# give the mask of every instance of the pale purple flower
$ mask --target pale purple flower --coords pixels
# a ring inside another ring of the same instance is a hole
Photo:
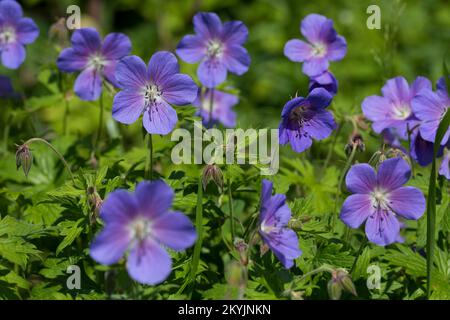
[[[9,69],[16,69],[24,62],[26,55],[25,46],[34,42],[39,34],[39,30],[34,21],[30,18],[23,17],[23,13],[21,5],[18,2],[9,0],[0,1],[0,49],[2,64]]]
[[[222,124],[226,127],[231,128],[236,125],[236,114],[232,109],[239,101],[238,97],[232,94],[220,91],[216,89],[207,89],[203,94],[199,91],[197,98],[192,104],[198,108],[197,114],[201,116],[203,121],[203,126],[209,126],[214,123],[218,122]],[[211,110],[211,96],[212,98],[212,113]],[[210,115],[212,119],[211,122]]]
[[[118,121],[125,124],[129,124],[134,123],[143,113],[143,124],[148,133],[165,135],[172,131],[178,120],[177,114],[170,104],[178,105],[180,106],[190,104],[196,99],[198,88],[190,76],[179,73],[179,65],[176,58],[172,53],[164,51],[154,53],[149,62],[148,67],[138,56],[130,56],[125,58],[117,65],[116,78],[122,89],[114,98],[112,112],[113,118]]]
[[[289,40],[284,47],[284,53],[291,61],[303,63],[303,73],[311,77],[317,76],[328,70],[329,66],[329,61],[339,61],[345,57],[347,50],[347,46],[345,38],[337,34],[333,26],[333,21],[319,14],[310,14],[302,20],[300,27],[300,31],[308,42],[296,39]]]
[[[450,150],[446,150],[444,157],[443,157],[439,171],[439,175],[443,176],[447,179],[450,180]]]
[[[104,39],[103,44],[98,32],[93,28],[83,28],[75,30],[71,38],[72,47],[64,49],[60,54],[57,61],[57,65],[60,70],[67,73],[71,73],[81,71],[75,82],[74,88],[74,92],[83,100],[91,101],[96,100],[100,97],[102,90],[102,82],[106,80],[113,85],[119,87],[115,77],[117,63],[131,52],[131,43],[129,39],[126,35],[119,33],[112,33],[107,35]]]
[[[264,179],[262,183],[260,206],[259,228],[259,232],[263,240],[269,247],[274,254],[280,261],[287,270],[294,265],[294,259],[295,259],[301,256],[302,252],[299,247],[299,241],[295,232],[287,227],[289,221],[291,217],[291,210],[286,204],[286,196],[281,194],[276,194],[272,196],[272,182]]]
[[[326,89],[329,93],[333,95],[333,96],[337,94],[338,86],[338,81],[330,71],[325,71],[325,72],[317,76],[311,77],[309,81],[309,89],[308,87],[309,92],[316,88],[322,88]]]
[[[328,137],[336,127],[336,124],[333,115],[325,109],[331,102],[332,96],[328,91],[322,88],[317,88],[312,90],[306,98],[301,97],[297,97],[287,102],[282,111],[282,119],[279,126],[279,141],[282,145],[290,143],[293,150],[299,153],[309,148],[312,144],[312,140],[322,140]]]
[[[107,265],[115,264],[123,257],[127,255],[126,267],[129,274],[133,279],[141,283],[153,285],[163,282],[170,274],[172,265],[171,258],[165,247],[178,251],[191,247],[196,242],[196,231],[190,220],[182,212],[169,212],[174,196],[174,192],[167,184],[162,181],[149,182],[145,181],[138,184],[134,193],[123,190],[117,190],[111,193],[101,206],[100,216],[104,222],[104,229],[97,235],[90,248],[90,256],[99,263]]]
[[[423,77],[417,77],[411,86],[404,77],[397,77],[388,80],[382,89],[382,96],[373,95],[365,98],[362,104],[362,109],[364,114],[367,119],[373,122],[372,127],[376,133],[380,133],[384,130],[390,128],[395,130],[401,139],[406,140],[408,137],[408,126],[410,130],[417,124],[417,119],[413,112],[411,104],[412,99],[420,92],[424,90],[431,89],[431,82],[427,79]]]
[[[200,81],[205,87],[212,88],[224,82],[227,76],[227,71],[239,75],[243,75],[249,69],[250,61],[250,57],[247,51],[243,46],[247,39],[248,35],[248,28],[240,21],[229,21],[222,24],[220,19],[216,13],[200,12],[193,17],[195,35],[186,35],[180,42],[177,47],[176,52],[181,59],[188,63],[196,63],[200,61],[200,64],[197,70],[197,74]]]
[[[365,221],[365,231],[369,241],[382,246],[388,245],[398,241],[401,225],[397,217],[413,220],[419,219],[423,214],[425,210],[425,198],[422,192],[418,188],[403,185],[409,180],[411,173],[410,167],[406,161],[399,157],[397,158],[391,158],[381,163],[377,173],[369,164],[357,164],[352,166],[346,177],[346,182],[347,188],[352,194],[345,201],[341,210],[340,219],[346,224],[352,228],[359,228]]]

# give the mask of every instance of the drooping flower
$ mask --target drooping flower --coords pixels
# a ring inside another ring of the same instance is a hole
[[[180,106],[190,104],[196,99],[198,88],[190,76],[179,73],[179,65],[176,58],[172,53],[164,51],[154,53],[151,58],[147,67],[140,57],[134,56],[130,56],[125,58],[118,64],[117,68],[116,77],[122,89],[114,98],[112,113],[115,120],[125,124],[130,124],[134,122],[143,114],[143,124],[148,133],[165,135],[172,131],[178,120],[177,114],[170,104],[178,105]]]
[[[310,78],[309,85],[309,92],[316,88],[322,88],[326,89],[329,93],[333,95],[333,96],[337,94],[338,86],[338,81],[330,71],[325,71],[325,72],[317,76],[313,77]]]
[[[134,193],[123,190],[117,190],[111,193],[103,203],[100,210],[100,217],[104,222],[104,229],[97,235],[90,248],[90,254],[93,259],[101,264],[110,265],[118,262],[127,253],[127,260],[126,267],[129,274],[133,279],[141,283],[153,285],[163,282],[169,275],[171,271],[171,258],[164,247],[179,251],[184,250],[194,244],[196,239],[196,231],[190,220],[181,212],[169,212],[175,194],[170,187],[162,181],[149,182],[145,181],[138,184]]]
[[[291,213],[290,209],[286,204],[286,196],[281,194],[276,194],[272,196],[272,182],[264,179],[262,182],[261,199],[260,203],[259,232],[264,242],[267,244],[274,254],[287,269],[291,268],[294,264],[293,260],[301,256],[302,252],[299,248],[299,241],[295,232],[287,227],[289,221],[291,217]]]
[[[345,201],[341,210],[340,219],[346,224],[352,228],[359,228],[364,221],[366,234],[370,241],[381,246],[389,245],[394,242],[398,242],[401,225],[397,218],[398,216],[406,219],[417,220],[422,216],[425,210],[425,198],[422,192],[417,188],[408,186],[402,187],[410,178],[411,171],[407,162],[401,158],[397,157],[388,159],[381,163],[376,174],[374,168],[367,164],[355,164],[349,171],[346,177],[346,182],[347,188],[352,194]]]
[[[207,89],[203,95],[200,90],[196,100],[192,104],[198,108],[197,114],[201,116],[203,121],[203,126],[209,126],[214,123],[220,122],[226,127],[231,128],[236,125],[236,114],[232,109],[239,101],[238,97],[232,94],[220,91],[216,89]],[[212,113],[211,110],[211,97],[212,99]],[[210,115],[212,119],[211,122]]]
[[[301,153],[312,145],[312,139],[318,140],[322,140],[328,137],[336,127],[333,115],[325,109],[331,102],[332,96],[328,91],[322,88],[316,88],[310,92],[306,98],[301,97],[297,97],[287,102],[282,111],[282,119],[279,126],[279,140],[282,145],[290,143],[294,151]]]
[[[382,96],[373,95],[365,98],[362,104],[362,109],[366,118],[373,122],[372,126],[375,132],[379,133],[388,128],[395,129],[400,138],[404,140],[408,139],[408,126],[410,130],[417,124],[417,119],[413,112],[411,104],[412,99],[422,90],[431,89],[431,82],[427,79],[423,77],[417,77],[410,87],[405,77],[396,77],[387,81],[382,90]]]
[[[193,17],[195,35],[186,35],[180,42],[177,47],[176,52],[182,60],[188,63],[195,63],[200,62],[197,72],[198,78],[203,85],[208,88],[213,88],[225,81],[228,71],[235,74],[240,75],[244,74],[248,70],[250,63],[250,57],[247,51],[243,46],[247,39],[248,35],[248,28],[240,21],[229,21],[222,24],[220,19],[216,13],[200,12]]]
[[[434,147],[434,143],[423,139],[418,129],[415,129],[411,137],[411,143],[410,150],[412,158],[418,163],[422,166],[427,166],[432,163],[433,157]],[[444,147],[443,149],[442,145],[438,152],[437,157],[442,156]]]
[[[31,18],[23,17],[23,13],[21,5],[18,2],[10,0],[0,1],[0,49],[2,64],[9,69],[16,69],[24,62],[26,55],[25,46],[34,42],[39,34],[39,30],[36,24]]]
[[[317,76],[328,70],[329,66],[329,61],[339,61],[345,57],[347,50],[347,46],[345,38],[337,34],[333,26],[333,21],[319,14],[310,14],[302,20],[300,27],[300,31],[308,42],[296,39],[289,40],[284,47],[284,53],[291,61],[303,63],[303,73],[311,77]]]
[[[64,49],[60,54],[57,61],[57,65],[60,70],[67,73],[71,73],[81,71],[75,82],[74,88],[74,92],[83,100],[91,101],[96,100],[100,97],[102,90],[102,82],[107,81],[117,87],[119,86],[116,80],[115,75],[117,64],[121,59],[130,54],[131,50],[131,43],[128,37],[121,33],[110,33],[104,39],[103,44],[98,32],[93,28],[84,28],[75,30],[71,38],[72,47]]]

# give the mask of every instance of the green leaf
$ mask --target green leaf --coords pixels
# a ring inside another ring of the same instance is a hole
[[[56,250],[56,255],[58,255],[63,249],[72,244],[75,240],[81,233],[83,229],[83,228],[78,225],[85,219],[79,219],[74,225],[73,222],[70,222],[70,227],[65,228],[61,231],[61,235],[65,235],[65,237],[63,240],[58,246]]]

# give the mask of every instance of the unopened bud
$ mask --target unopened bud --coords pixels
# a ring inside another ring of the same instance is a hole
[[[202,180],[203,188],[205,191],[207,186],[212,180],[217,186],[222,193],[223,191],[223,174],[221,170],[218,166],[214,164],[210,164],[205,166],[202,173]]]
[[[334,300],[339,300],[343,291],[347,291],[356,296],[357,294],[356,289],[354,285],[348,272],[343,269],[332,270],[332,279],[328,283],[328,289],[329,297]]]
[[[248,246],[243,239],[237,238],[236,239],[234,242],[234,245],[239,254],[241,263],[245,266],[248,265]]]
[[[103,201],[97,191],[95,187],[88,187],[87,192],[87,196],[88,200],[91,210],[90,220],[91,224],[95,223],[99,214],[100,209],[103,203]]]
[[[349,156],[354,148],[356,148],[356,150],[360,152],[364,152],[365,150],[365,144],[364,144],[362,136],[358,133],[353,133],[351,137],[350,136],[350,141],[345,147],[345,151],[348,156]]]
[[[69,42],[69,35],[68,31],[66,27],[66,22],[65,18],[60,18],[60,19],[51,25],[48,34],[50,41],[54,41],[59,48],[63,48],[67,46]]]
[[[32,165],[33,159],[33,157],[28,145],[24,144],[19,146],[16,152],[16,166],[18,170],[21,166],[25,175],[27,177]]]

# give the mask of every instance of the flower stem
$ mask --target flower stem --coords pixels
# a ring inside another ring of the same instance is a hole
[[[230,225],[231,230],[232,242],[233,244],[235,237],[234,218],[234,213],[233,202],[231,184],[231,180],[229,177],[228,182],[228,189],[229,207]]]
[[[147,154],[145,166],[145,179],[148,180],[148,179],[152,180],[153,178],[153,146],[152,135],[148,133],[147,132],[145,139],[145,143],[149,151]]]
[[[99,145],[102,134],[103,128],[104,107],[103,98],[103,93],[100,94],[99,103],[100,112],[99,117],[99,123],[97,133],[94,144],[94,153],[98,153],[99,149]]]
[[[412,138],[411,140],[412,131],[409,126],[409,123],[407,123],[408,142],[408,152],[410,163],[411,169],[411,173],[413,180],[415,176],[414,163],[411,152],[411,144]]]
[[[56,148],[52,147],[54,146],[44,139],[40,138],[31,138],[24,143],[25,145],[29,145],[34,142],[40,142],[44,144],[50,148],[59,158],[62,161],[68,172],[71,177],[72,181],[75,182],[74,176],[71,170],[69,165],[61,153],[56,150]]]
[[[64,94],[65,107],[63,121],[63,134],[66,135],[68,130],[67,127],[69,111],[69,102],[67,98]]]
[[[209,127],[212,127],[213,125],[213,121],[212,116],[213,112],[214,100],[215,89],[213,87],[211,90],[209,105]]]

